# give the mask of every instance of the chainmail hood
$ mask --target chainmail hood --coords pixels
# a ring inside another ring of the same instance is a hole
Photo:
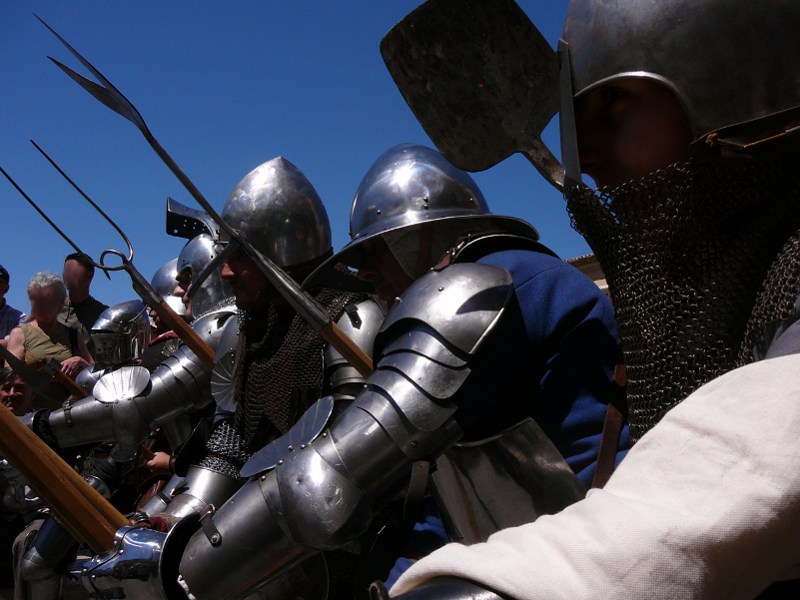
[[[253,452],[286,432],[311,404],[319,398],[323,391],[324,370],[323,357],[324,342],[320,335],[286,304],[263,303],[241,314],[239,343],[234,381],[237,403],[234,424],[249,452]],[[316,299],[326,308],[333,319],[338,320],[346,305],[354,301],[355,295],[323,288],[315,294]]]
[[[753,360],[753,348],[766,325],[789,316],[800,288],[800,187],[797,152],[780,157],[699,164],[693,161],[671,167],[614,189],[595,192],[582,185],[566,195],[573,226],[586,238],[603,267],[617,315],[628,378],[631,434],[636,441],[676,404],[700,386],[727,371]]]

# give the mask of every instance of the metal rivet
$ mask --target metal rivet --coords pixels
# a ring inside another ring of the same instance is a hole
[[[266,474],[265,474],[261,476],[261,481],[265,481],[266,479]]]
[[[278,464],[278,465],[282,465],[284,462],[284,460],[283,459],[279,459]]]
[[[216,533],[215,533],[211,535],[210,539],[210,543],[215,546],[219,545],[221,542],[221,538],[220,534]]]
[[[377,209],[376,212],[376,214],[380,215],[381,213],[381,209]]]
[[[300,448],[303,449],[307,448],[306,447],[306,444],[301,444]]]
[[[322,437],[327,437],[327,432],[323,432],[322,435]]]
[[[289,452],[290,450],[290,452],[294,450],[293,446],[291,445],[289,445],[287,449]]]
[[[439,286],[438,289],[439,292],[441,292],[445,289],[444,288],[443,286]]]

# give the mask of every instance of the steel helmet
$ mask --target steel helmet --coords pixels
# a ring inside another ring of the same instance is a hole
[[[159,268],[151,279],[151,285],[175,313],[184,318],[186,312],[186,308],[181,299],[173,295],[174,290],[176,286],[176,279],[178,272],[177,266],[178,258],[176,257]]]
[[[615,0],[571,0],[562,36],[570,49],[574,93],[578,96],[602,84],[624,77],[641,77],[653,79],[669,87],[683,105],[696,139],[723,127],[755,120],[800,105],[800,71],[794,63],[800,55],[800,3],[787,0],[760,0],[756,2],[729,0]]]
[[[276,264],[283,268],[297,266],[317,259],[331,252],[331,232],[327,212],[315,189],[299,169],[283,157],[277,157],[256,167],[237,184],[227,201],[221,214],[222,218]]]
[[[131,300],[106,308],[100,315],[92,327],[91,334],[95,347],[94,358],[99,368],[124,364],[141,357],[144,350],[150,343],[151,333],[149,317],[146,308],[141,300]]]
[[[505,231],[536,239],[540,236],[533,226],[516,218],[492,215],[482,193],[469,175],[451,164],[437,151],[421,145],[401,144],[390,149],[378,158],[361,181],[352,204],[350,219],[350,243],[337,254],[339,260],[350,266],[357,266],[359,252],[352,252],[365,241],[374,237],[425,223],[448,221],[479,221],[489,223]]]
[[[209,234],[204,233],[195,237],[185,244],[178,257],[176,266],[178,274],[189,269],[193,284],[203,270],[219,253],[219,246]],[[194,318],[198,317],[232,296],[230,284],[221,278],[221,268],[217,268],[200,283],[200,289],[192,289],[192,313]]]
[[[437,151],[421,145],[401,144],[391,148],[378,158],[361,181],[352,204],[350,216],[350,242],[315,271],[303,284],[308,288],[325,285],[347,289],[357,289],[351,278],[340,278],[332,267],[339,263],[355,268],[360,266],[362,245],[365,241],[381,236],[385,239],[400,238],[402,234],[427,223],[436,224],[430,258],[436,259],[451,246],[460,233],[499,230],[538,240],[540,236],[533,226],[519,219],[492,214],[480,190],[470,176],[450,163]],[[420,250],[418,245],[404,243],[410,256],[401,256],[397,251],[393,252],[403,268],[413,277],[415,254]]]

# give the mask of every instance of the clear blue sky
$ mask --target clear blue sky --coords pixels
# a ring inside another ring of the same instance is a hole
[[[0,163],[83,249],[96,257],[106,248],[122,248],[122,241],[28,142],[33,138],[124,228],[135,247],[134,263],[148,280],[159,267],[178,254],[184,241],[165,234],[165,199],[169,195],[196,209],[194,201],[162,163],[133,125],[101,105],[46,59],[50,55],[87,76],[86,71],[33,16],[35,11],[113,82],[137,107],[154,134],[219,211],[238,180],[258,164],[281,154],[298,166],[314,184],[329,211],[337,250],[348,241],[348,211],[358,183],[373,161],[388,147],[405,141],[432,145],[396,89],[378,51],[380,39],[398,21],[420,3],[416,0],[306,0],[218,1],[0,0]],[[546,243],[565,258],[589,252],[585,243],[570,227],[562,199],[521,156],[517,155],[476,177],[494,213],[518,216],[536,225]],[[63,257],[71,250],[3,178],[0,182],[0,205],[3,214],[0,262],[11,272],[10,304],[22,309],[29,308],[24,285],[37,270],[61,272]],[[560,36],[567,0],[527,0],[519,2],[553,45]],[[110,282],[98,273],[92,294],[110,305],[135,297],[125,273],[116,272]],[[552,123],[545,141],[556,145]]]

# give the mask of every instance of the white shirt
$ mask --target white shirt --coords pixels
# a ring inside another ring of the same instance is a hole
[[[394,596],[427,579],[441,575],[454,575],[472,580],[503,594],[522,599],[602,599],[752,598],[773,581],[797,575],[800,552],[800,354],[760,361],[730,372],[700,388],[670,412],[632,448],[604,489],[590,491],[587,498],[552,516],[544,516],[531,524],[500,531],[484,543],[468,547],[450,544],[414,565],[391,590]]]

